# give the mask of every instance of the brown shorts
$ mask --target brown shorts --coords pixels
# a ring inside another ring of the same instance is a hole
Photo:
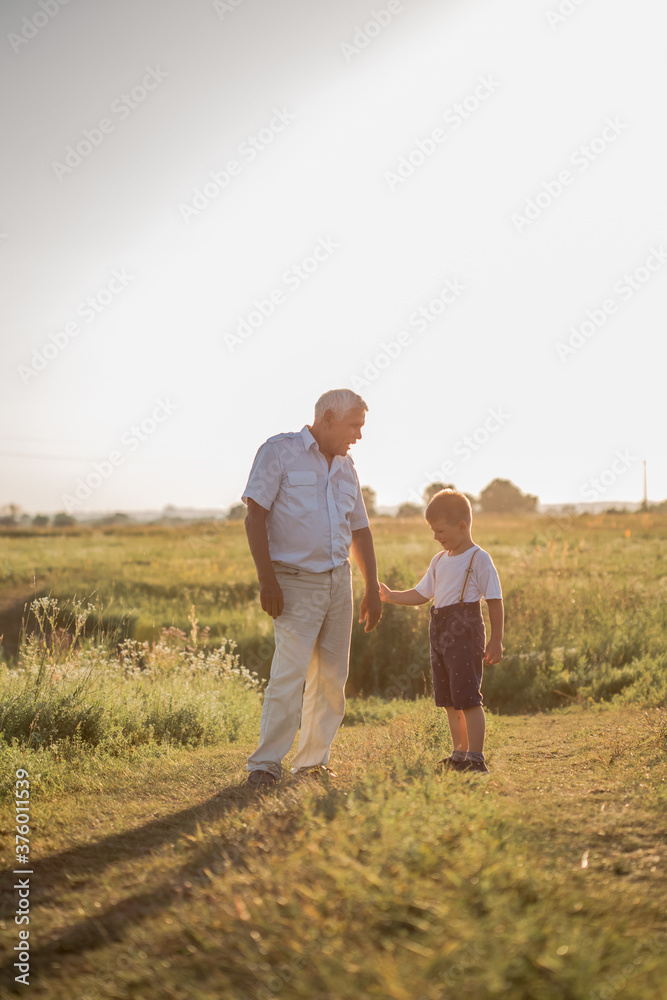
[[[481,689],[486,636],[480,601],[431,609],[430,630],[430,655],[434,696],[436,705],[442,707],[452,707],[458,710],[480,706],[483,702]]]

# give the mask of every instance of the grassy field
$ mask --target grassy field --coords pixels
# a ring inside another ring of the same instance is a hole
[[[432,765],[447,747],[442,715],[427,701],[389,703],[377,721],[341,729],[332,759],[339,776],[326,784],[286,777],[277,789],[258,799],[243,790],[245,757],[254,741],[194,749],[148,745],[122,755],[92,755],[77,747],[62,755],[6,749],[3,771],[28,765],[32,780],[31,971],[29,994],[37,1000],[136,998],[143,1000],[256,1000],[343,1000],[370,997],[385,1000],[489,1000],[500,995],[511,1000],[653,1000],[665,994],[667,772],[664,713],[610,707],[563,709],[547,715],[490,718],[488,741],[490,778],[436,774]],[[2,937],[9,955],[15,942],[12,858],[4,840]],[[5,997],[11,994],[12,958],[4,959]]]
[[[629,698],[661,704],[667,696],[667,663],[663,639],[667,617],[667,516],[640,514],[565,517],[558,521],[546,518],[477,518],[474,538],[492,553],[503,583],[507,621],[504,662],[487,678],[487,701],[504,711],[524,711],[567,704],[573,699],[605,699],[626,691]],[[257,584],[242,523],[234,523],[75,530],[58,534],[40,533],[6,534],[2,539],[3,556],[0,565],[0,633],[5,632],[5,654],[10,660],[16,651],[22,610],[34,595],[50,595],[64,605],[74,596],[94,602],[108,627],[141,642],[158,640],[162,629],[173,626],[187,631],[192,606],[210,649],[224,638],[236,641],[244,666],[267,679],[273,650],[272,623],[259,609]],[[385,607],[382,626],[368,637],[357,627],[353,633],[348,691],[352,694],[391,697],[429,693],[428,608],[409,609]],[[397,521],[387,518],[373,522],[381,578],[394,585],[410,587],[420,578],[438,548],[422,520]],[[363,586],[355,566],[355,598],[359,602]]]
[[[18,944],[14,788],[18,768],[30,781],[30,996],[46,1000],[186,1000],[312,1000],[370,997],[385,1000],[489,1000],[500,995],[515,1000],[654,1000],[666,990],[667,657],[664,649],[666,520],[648,514],[596,518],[478,520],[474,538],[491,552],[501,575],[508,614],[504,661],[485,672],[490,778],[436,773],[433,764],[450,750],[445,719],[428,698],[427,609],[385,608],[382,623],[370,636],[354,625],[347,713],[331,761],[339,776],[324,784],[285,777],[277,789],[258,799],[244,790],[245,760],[257,743],[264,676],[272,654],[271,621],[260,611],[242,524],[4,533],[0,569],[0,630],[5,632],[0,678],[2,880],[0,997],[14,995],[14,948]],[[373,526],[382,578],[394,585],[413,586],[437,548],[422,523],[379,519]],[[28,634],[19,642],[21,612],[32,599]],[[355,570],[356,602],[363,592]]]

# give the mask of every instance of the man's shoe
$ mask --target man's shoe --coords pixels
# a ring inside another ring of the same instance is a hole
[[[449,770],[454,768],[455,762],[451,756],[450,756],[437,762],[435,766],[437,770]]]
[[[253,769],[249,774],[246,785],[255,790],[262,788],[268,788],[274,786],[278,783],[279,779],[274,773],[263,769]]]
[[[336,772],[324,765],[314,765],[316,766],[300,768],[295,772],[294,777],[323,778],[334,778],[338,776]]]

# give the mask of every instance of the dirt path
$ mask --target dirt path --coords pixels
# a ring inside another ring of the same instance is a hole
[[[497,720],[503,738],[491,762],[500,790],[524,804],[526,826],[561,848],[564,857],[592,872],[611,873],[658,899],[667,899],[667,831],[665,827],[665,806],[667,799],[664,752],[658,749],[658,721],[656,714],[633,709],[574,711],[570,714],[523,716]],[[660,769],[662,776],[656,786],[654,769]]]

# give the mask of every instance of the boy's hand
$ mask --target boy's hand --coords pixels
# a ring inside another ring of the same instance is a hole
[[[391,595],[391,590],[384,584],[380,581],[380,597],[382,602],[389,602]]]
[[[487,643],[485,653],[485,663],[489,665],[495,665],[501,661],[503,652],[501,641],[493,639],[493,636]]]

